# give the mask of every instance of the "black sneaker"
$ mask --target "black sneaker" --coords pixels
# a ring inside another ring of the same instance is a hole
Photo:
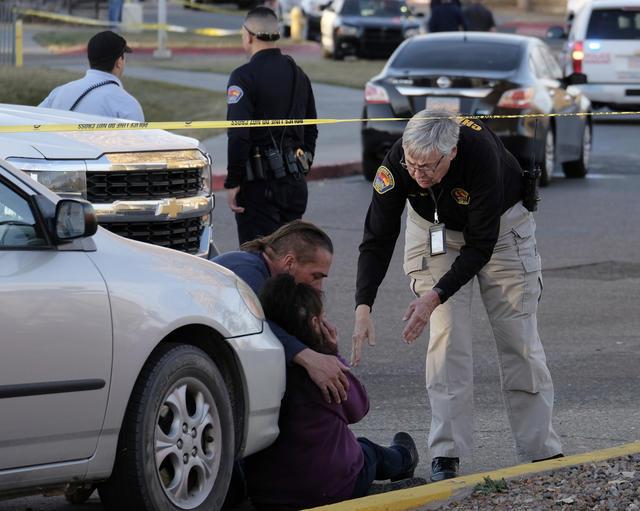
[[[437,457],[432,460],[432,474],[430,478],[432,482],[442,481],[442,480],[454,478],[458,476],[459,462],[459,458]]]
[[[551,460],[564,457],[564,455],[563,453],[559,453],[555,455],[550,457],[540,459],[532,460],[532,463],[540,462],[544,461]]]
[[[392,442],[392,446],[398,446],[402,447],[408,451],[410,459],[410,466],[406,471],[391,479],[391,483],[397,481],[404,479],[412,478],[416,467],[419,461],[419,455],[413,438],[407,432],[399,432],[394,435]]]

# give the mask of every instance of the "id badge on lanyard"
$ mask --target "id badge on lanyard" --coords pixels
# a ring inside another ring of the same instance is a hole
[[[437,201],[432,191],[429,187],[429,192],[434,202],[434,218],[435,224],[430,227],[429,232],[430,256],[445,254],[447,252],[446,247],[446,231],[445,224],[439,223],[439,220],[437,208]]]

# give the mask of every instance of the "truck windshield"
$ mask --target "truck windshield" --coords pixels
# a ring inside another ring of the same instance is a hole
[[[593,11],[589,21],[586,38],[588,39],[623,40],[635,40],[640,39],[640,7],[616,9],[598,9]]]

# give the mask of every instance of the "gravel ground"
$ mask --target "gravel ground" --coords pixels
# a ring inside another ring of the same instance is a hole
[[[540,475],[506,481],[506,489],[499,491],[494,487],[501,486],[500,482],[478,485],[473,494],[462,500],[447,504],[442,510],[496,511],[527,510],[552,510],[640,511],[640,454],[636,454],[595,463],[585,464],[558,470]]]

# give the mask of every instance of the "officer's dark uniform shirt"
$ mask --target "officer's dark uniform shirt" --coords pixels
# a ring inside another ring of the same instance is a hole
[[[317,117],[313,93],[309,79],[303,71],[295,65],[292,59],[282,54],[278,48],[262,50],[254,54],[248,63],[234,70],[229,79],[227,91],[227,120],[286,119],[292,106],[291,118],[297,119]],[[229,128],[228,133],[228,174],[225,183],[225,188],[234,188],[241,184],[245,176],[245,166],[252,146],[274,147],[269,131],[279,145],[283,131],[282,126],[272,128]],[[301,148],[314,154],[318,131],[316,125],[286,127],[282,148]],[[297,73],[295,92],[293,78],[294,68]]]
[[[522,171],[516,159],[503,145],[499,138],[482,123],[465,119],[461,124],[457,153],[442,181],[431,188],[437,201],[439,222],[445,224],[447,230],[462,231],[465,243],[451,268],[435,286],[444,291],[443,301],[447,299],[470,280],[491,258],[499,233],[501,214],[521,200],[522,186]],[[401,219],[407,198],[417,214],[434,223],[434,202],[428,190],[420,187],[399,163],[403,158],[402,139],[393,145],[375,176],[373,197],[366,217],[363,241],[360,247],[357,280],[356,304],[372,305],[388,267],[401,226]]]

